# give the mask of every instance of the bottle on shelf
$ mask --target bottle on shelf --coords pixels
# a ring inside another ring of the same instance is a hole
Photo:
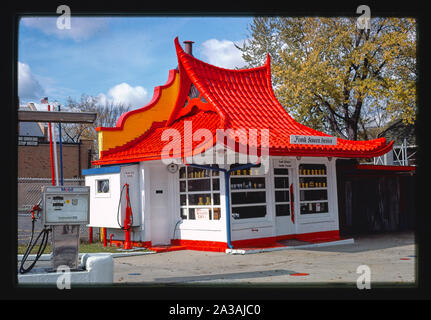
[[[204,204],[203,201],[203,197],[199,197],[199,200],[198,205],[203,205]]]

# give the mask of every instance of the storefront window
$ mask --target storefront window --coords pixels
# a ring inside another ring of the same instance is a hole
[[[265,217],[266,213],[266,192],[264,166],[255,167],[244,169],[231,171],[230,182],[231,210],[233,219],[244,219]],[[238,164],[234,164],[229,168],[232,169],[242,165]]]
[[[275,200],[276,216],[290,216],[290,203],[289,180],[289,170],[284,168],[274,168],[274,180]]]
[[[192,167],[181,167],[179,171],[180,204],[180,215],[183,220],[219,220],[221,216],[220,203],[220,191],[219,172],[214,170],[197,168]]]
[[[327,176],[327,169],[325,164],[301,164],[299,167],[299,171],[300,209],[301,214],[311,214],[328,213],[328,199]]]

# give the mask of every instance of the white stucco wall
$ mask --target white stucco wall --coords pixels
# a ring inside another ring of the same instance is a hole
[[[302,157],[298,159],[294,157],[270,157],[268,170],[265,179],[266,191],[267,213],[265,217],[249,219],[231,219],[231,241],[282,236],[280,224],[288,221],[276,217],[275,210],[274,169],[274,161],[282,159],[291,161],[291,170],[289,174],[289,183],[293,183],[295,222],[289,230],[294,234],[299,234],[338,230],[338,213],[335,158],[330,160],[325,157]],[[158,242],[168,244],[171,239],[178,239],[227,242],[225,182],[224,174],[220,171],[220,198],[221,220],[181,220],[180,215],[179,172],[170,173],[162,161],[148,161],[129,167],[135,171],[131,198],[135,220],[132,236],[132,241],[151,241],[154,245]],[[116,216],[120,189],[125,182],[123,169],[122,173],[86,176],[86,184],[91,187],[90,208],[90,226],[113,228],[108,230],[108,241],[110,233],[114,233],[114,239],[124,240],[124,231],[119,229]],[[327,169],[327,185],[329,213],[324,213],[301,215],[299,201],[300,197],[298,167],[301,163],[314,163],[325,164]],[[111,197],[100,197],[95,194],[95,188],[96,178],[110,178]]]

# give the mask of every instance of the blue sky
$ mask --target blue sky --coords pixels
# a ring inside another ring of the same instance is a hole
[[[247,26],[252,22],[252,17],[167,17],[73,17],[73,10],[70,30],[56,28],[57,17],[28,17],[20,19],[18,41],[18,89],[21,105],[31,101],[38,103],[42,97],[48,96],[50,101],[56,100],[63,104],[68,96],[79,100],[81,94],[97,96],[103,101],[123,102],[135,108],[141,107],[151,100],[154,87],[166,83],[169,70],[178,66],[174,45],[174,39],[177,35],[181,43],[185,40],[195,41],[193,48],[194,56],[209,63],[228,68],[240,67],[244,65],[240,51],[234,47],[234,43],[240,44],[248,38]]]

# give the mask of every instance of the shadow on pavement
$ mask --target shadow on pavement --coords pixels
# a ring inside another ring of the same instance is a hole
[[[154,281],[157,282],[167,282],[182,283],[203,281],[226,280],[245,279],[254,278],[269,277],[287,275],[297,273],[293,271],[281,269],[276,269],[274,270],[268,270],[248,272],[226,273],[221,274],[203,275],[194,276],[178,277],[155,278]]]
[[[310,251],[317,251],[354,253],[377,250],[383,249],[401,247],[399,246],[414,245],[415,243],[415,236],[414,231],[408,231],[406,232],[394,232],[370,234],[364,234],[355,236],[347,237],[348,238],[354,238],[354,243],[352,244],[312,248],[304,249]]]

